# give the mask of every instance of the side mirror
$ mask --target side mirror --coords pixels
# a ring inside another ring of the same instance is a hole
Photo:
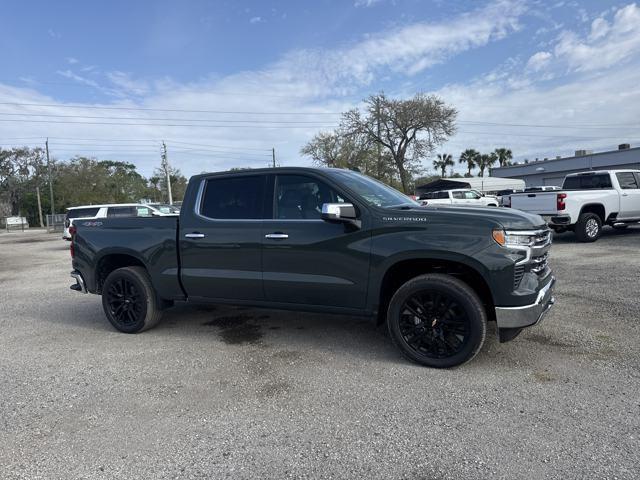
[[[356,210],[353,204],[345,203],[325,203],[322,207],[322,211],[321,218],[327,222],[348,223],[358,225],[359,223],[356,216]]]

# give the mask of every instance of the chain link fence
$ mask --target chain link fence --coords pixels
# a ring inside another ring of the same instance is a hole
[[[46,214],[46,227],[48,233],[60,232],[64,232],[65,222],[65,214]]]

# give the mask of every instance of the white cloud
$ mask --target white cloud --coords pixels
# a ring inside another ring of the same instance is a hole
[[[536,53],[530,57],[527,63],[527,68],[528,68],[534,71],[538,71],[542,69],[548,65],[553,56],[550,52],[541,51]]]
[[[66,57],[65,59],[67,63],[71,65],[79,63],[79,60],[73,57]]]
[[[556,57],[566,62],[571,70],[582,72],[592,71],[610,67],[626,61],[640,54],[640,8],[634,3],[618,9],[614,14],[611,24],[601,17],[593,21],[589,36],[583,37],[572,31],[564,30],[560,36],[554,51]]]
[[[126,73],[118,71],[108,72],[107,77],[110,81],[122,95],[130,94],[140,96],[147,94],[150,90],[148,82],[141,80],[136,80]]]
[[[249,23],[254,24],[258,23],[262,23],[264,21],[262,17],[258,16],[254,16],[249,19]]]
[[[246,71],[223,77],[214,76],[183,84],[168,78],[142,80],[122,72],[101,73],[95,69],[88,77],[67,69],[57,73],[113,97],[105,106],[235,112],[295,112],[309,115],[271,115],[124,110],[106,111],[89,108],[66,109],[57,101],[30,88],[17,88],[0,85],[0,101],[59,105],[51,108],[2,106],[4,112],[119,117],[135,117],[139,120],[75,120],[73,124],[1,122],[0,129],[3,138],[34,136],[94,138],[109,140],[148,139],[146,150],[121,148],[115,153],[95,151],[95,155],[132,161],[147,175],[159,163],[158,140],[167,140],[172,163],[187,175],[237,166],[253,167],[264,166],[270,161],[269,149],[275,147],[278,161],[285,165],[309,164],[308,159],[300,158],[299,148],[317,132],[335,125],[340,116],[322,114],[345,111],[370,92],[378,90],[380,78],[393,72],[406,81],[405,97],[423,88],[422,79],[413,75],[458,54],[497,41],[517,30],[525,7],[520,3],[500,1],[441,23],[416,23],[370,36],[333,50],[299,50],[286,53],[279,61],[254,71]],[[636,124],[640,101],[640,89],[634,52],[624,50],[624,65],[609,60],[610,45],[633,46],[638,28],[634,20],[638,7],[630,5],[602,17],[611,26],[608,30],[594,21],[589,32],[582,34],[566,30],[549,48],[544,47],[530,57],[504,59],[503,66],[469,81],[448,85],[435,92],[460,109],[460,132],[442,149],[456,155],[469,146],[485,151],[504,146],[512,148],[517,158],[566,154],[577,148],[596,148],[640,140],[631,128],[564,128],[569,124]],[[598,69],[585,69],[570,46],[584,45],[595,52]],[[229,154],[198,151],[192,144],[228,146]],[[559,125],[542,128],[468,123],[489,122],[528,125]],[[54,155],[61,159],[72,153],[52,142]],[[540,82],[540,72],[556,72],[555,82]],[[93,150],[75,148],[77,153],[91,154]],[[179,128],[168,124],[187,124],[192,126]],[[254,121],[252,127],[241,122]]]
[[[383,0],[355,0],[354,5],[356,7],[370,7],[381,2]]]

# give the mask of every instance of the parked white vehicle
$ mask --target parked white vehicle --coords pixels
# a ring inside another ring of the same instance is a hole
[[[640,222],[640,170],[604,170],[583,172],[566,176],[561,190],[511,194],[511,207],[517,209],[543,216],[551,228],[558,233],[567,230],[574,231],[579,241],[586,242],[596,241],[600,235],[603,225],[610,225],[615,228],[625,228],[630,224]]]
[[[476,190],[472,189],[452,189],[450,190],[444,190],[423,194],[420,198],[421,205],[454,205],[459,206],[463,205],[474,206],[488,206],[497,207],[500,203],[496,196],[483,194]]]
[[[74,221],[113,217],[139,217],[162,216],[174,216],[180,214],[170,209],[143,204],[129,203],[131,204],[115,204],[91,205],[75,207],[71,207],[67,209],[63,239],[71,240],[71,235],[68,227],[72,226]]]

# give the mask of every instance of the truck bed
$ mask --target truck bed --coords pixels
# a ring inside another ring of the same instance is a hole
[[[142,265],[146,267],[160,296],[166,299],[179,299],[185,297],[179,279],[179,259],[177,238],[179,223],[179,216],[113,218],[104,218],[77,222],[74,248],[75,256],[73,262],[74,268],[82,273],[89,292],[99,292],[101,286],[99,281],[102,262],[117,262],[119,258],[134,258]]]

